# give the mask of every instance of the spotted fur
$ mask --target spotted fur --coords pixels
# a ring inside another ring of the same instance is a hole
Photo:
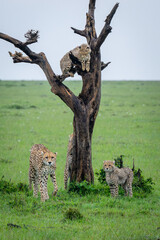
[[[45,201],[45,200],[49,199],[47,188],[48,175],[50,175],[52,181],[54,186],[54,190],[53,195],[56,195],[58,190],[56,179],[55,171],[56,169],[56,159],[57,153],[53,153],[47,149],[44,145],[40,144],[36,144],[32,146],[31,151],[30,157],[29,176],[29,186],[31,190],[32,188],[32,182],[33,184],[33,195],[38,198],[38,187],[40,184],[41,201]]]
[[[72,133],[69,137],[69,140],[67,154],[66,163],[64,173],[64,188],[67,189],[68,181],[69,177],[70,179],[71,169],[72,159],[73,155],[74,143],[73,139],[73,135]]]
[[[125,192],[125,195],[128,196],[132,197],[132,189],[133,175],[133,171],[129,168],[117,168],[115,165],[115,161],[106,160],[108,161],[104,161],[103,166],[104,172],[105,170],[106,177],[106,181],[108,184],[110,188],[111,196],[115,197],[118,196],[118,185],[121,185],[123,188]]]
[[[69,54],[70,52],[81,62],[82,70],[82,71],[86,71],[89,72],[90,68],[90,56],[91,50],[88,44],[83,44],[75,48],[69,52],[66,53],[63,57],[60,62],[60,66],[63,74],[69,74],[72,78],[74,75],[73,71],[72,73],[73,64],[70,58]]]

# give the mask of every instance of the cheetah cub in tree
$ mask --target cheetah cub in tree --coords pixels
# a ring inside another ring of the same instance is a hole
[[[60,66],[63,74],[69,74],[72,78],[74,75],[74,73],[72,71],[73,66],[74,66],[71,59],[70,58],[69,53],[70,55],[70,52],[81,62],[82,70],[83,71],[87,70],[85,71],[89,72],[90,68],[90,56],[91,50],[88,44],[83,44],[75,48],[69,52],[66,53],[63,57],[60,62]]]
[[[44,145],[40,144],[36,144],[32,146],[31,151],[30,158],[29,177],[29,186],[31,190],[32,188],[32,181],[33,183],[33,195],[38,198],[38,187],[40,184],[41,201],[45,202],[45,200],[49,199],[47,188],[48,175],[50,175],[52,181],[54,186],[54,190],[53,195],[56,195],[58,190],[56,179],[55,171],[56,169],[56,159],[57,153],[53,153],[47,149]]]
[[[128,194],[131,198],[132,196],[132,189],[133,175],[133,171],[129,168],[117,168],[115,165],[115,161],[112,161],[108,160],[103,162],[103,168],[105,172],[106,176],[106,181],[108,184],[110,188],[111,196],[114,197],[118,196],[118,185],[120,185],[123,187],[126,197]]]

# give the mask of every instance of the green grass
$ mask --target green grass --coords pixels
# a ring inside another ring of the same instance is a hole
[[[95,172],[101,170],[104,160],[111,159],[123,154],[125,166],[132,167],[134,157],[136,169],[140,168],[145,178],[151,177],[155,183],[153,193],[144,198],[138,198],[134,197],[131,199],[121,196],[117,199],[113,199],[109,196],[102,194],[89,194],[85,196],[80,196],[75,193],[68,193],[63,190],[63,175],[65,164],[68,140],[68,135],[72,133],[72,125],[73,115],[69,108],[57,97],[50,92],[50,87],[47,82],[33,81],[34,82],[16,81],[0,81],[0,179],[3,175],[5,180],[10,181],[15,185],[21,182],[28,185],[28,174],[30,149],[33,144],[38,143],[42,143],[52,151],[58,152],[56,174],[59,190],[57,198],[51,197],[52,187],[51,181],[49,179],[48,187],[50,198],[47,202],[41,203],[40,198],[34,199],[31,193],[15,191],[9,194],[0,192],[0,240],[31,239],[41,239],[45,240],[60,239],[65,239],[70,240],[74,239],[134,240],[158,240],[160,236],[160,156],[160,82],[102,82],[102,96],[100,109],[95,126],[92,143],[92,149],[93,167]],[[77,95],[80,91],[82,86],[80,81],[76,82],[64,82]],[[68,211],[74,211],[82,217],[76,217],[71,220],[67,216]],[[8,226],[6,225],[10,223],[20,226],[19,228]],[[98,187],[98,181],[95,175],[95,183]]]

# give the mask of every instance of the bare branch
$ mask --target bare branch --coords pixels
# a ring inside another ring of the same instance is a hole
[[[22,56],[24,55],[20,52],[15,51],[15,54],[12,54],[10,51],[9,54],[13,59],[13,62],[16,63],[24,62],[29,63],[36,63],[34,62],[27,56]]]
[[[82,107],[80,103],[80,100],[75,96],[71,90],[57,79],[57,80],[54,81],[52,85],[51,92],[60,97],[65,104],[71,109],[76,116],[78,116],[80,115],[82,111]]]
[[[101,71],[105,69],[111,62],[106,63],[102,62],[101,63]]]
[[[85,29],[87,37],[87,41],[90,46],[92,40],[93,39],[97,38],[96,34],[95,25],[94,15],[92,15],[89,13],[87,13],[86,16],[86,22]],[[90,10],[89,11],[90,13]]]
[[[119,5],[119,3],[116,3],[115,5],[108,16],[107,15],[106,21],[105,19],[106,24],[110,25],[112,19]]]
[[[0,38],[13,44],[14,44],[15,48],[18,44],[22,43],[22,42],[14,38],[13,38],[6,34],[0,32]]]
[[[80,35],[84,37],[86,37],[86,33],[85,30],[79,30],[75,28],[71,27],[71,28],[74,32],[75,33]]]
[[[99,50],[101,46],[111,31],[112,29],[112,27],[106,24],[105,25],[95,43],[95,50]]]
[[[37,42],[39,37],[39,31],[37,31],[30,29],[32,30],[30,30],[24,35],[27,40],[25,43],[27,45]]]
[[[88,13],[86,13],[86,21],[85,30],[79,30],[75,28],[71,27],[71,28],[74,32],[75,33],[80,35],[84,37],[86,37],[88,44],[90,45],[92,40],[96,38],[97,38],[96,33],[95,26],[94,13],[96,0],[90,0],[89,5]]]
[[[66,78],[70,77],[70,74],[64,74],[60,75],[57,75],[57,79],[61,82],[63,82]]]
[[[95,43],[95,50],[99,50],[99,49],[105,40],[108,35],[111,31],[112,29],[110,25],[112,19],[119,5],[119,3],[117,3],[113,8],[110,13],[107,17],[105,21],[105,24],[100,34]]]
[[[94,13],[95,9],[96,0],[90,0],[89,5],[89,12],[88,10],[89,16],[90,14],[93,18],[94,17]]]
[[[11,43],[17,48],[18,48],[24,52],[33,62],[34,60],[34,63],[39,63],[37,62],[41,60],[41,59],[40,55],[35,53],[30,50],[31,49],[27,47],[26,44],[14,38],[10,37],[10,36],[3,33],[0,33],[0,38]]]
[[[96,36],[95,23],[94,15],[96,0],[90,0],[89,3],[88,13],[86,15],[86,22],[85,29],[87,36],[87,41],[90,46],[91,46],[91,44],[92,40],[93,40],[98,37]]]

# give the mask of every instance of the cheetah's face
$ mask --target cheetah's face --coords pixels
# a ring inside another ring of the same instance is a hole
[[[105,172],[112,172],[114,170],[115,164],[114,166],[115,162],[116,161],[112,161],[109,160],[105,161],[103,163],[103,168]]]
[[[79,46],[79,53],[82,55],[86,55],[92,52],[91,51],[91,50],[88,44],[83,44]]]
[[[44,165],[48,166],[52,166],[56,167],[56,159],[57,153],[47,152],[43,154],[43,161]]]

